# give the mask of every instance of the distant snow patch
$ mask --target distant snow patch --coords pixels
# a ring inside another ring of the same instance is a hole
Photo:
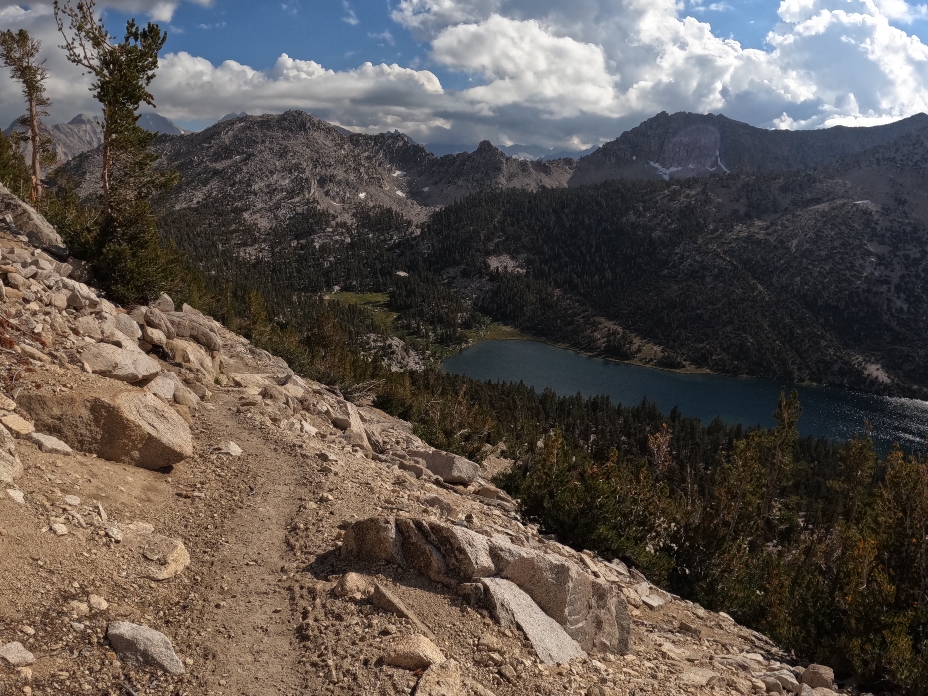
[[[669,181],[671,174],[682,169],[681,167],[675,167],[665,168],[658,164],[652,161],[649,161],[649,164],[655,168],[665,181]]]
[[[395,190],[396,194],[402,198],[405,198],[406,196],[407,195],[403,192],[399,190]]]
[[[718,165],[722,168],[725,173],[730,173],[730,172],[724,165],[721,161],[719,152],[717,149],[716,154]]]
[[[397,271],[396,270],[395,275],[402,277],[408,277],[409,275],[407,272],[403,271]]]
[[[359,198],[363,199],[367,196],[366,192],[361,192],[358,194]]]
[[[431,188],[427,186],[422,189],[423,192],[429,192],[429,188]]]
[[[405,172],[396,169],[392,175],[394,177],[405,176]]]

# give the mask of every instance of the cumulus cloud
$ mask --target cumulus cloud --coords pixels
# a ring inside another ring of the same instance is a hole
[[[368,132],[397,128],[424,142],[475,142],[480,139],[581,148],[607,140],[659,111],[717,112],[767,128],[803,128],[884,123],[928,109],[928,50],[909,25],[928,15],[927,6],[899,0],[782,0],[763,50],[749,49],[715,34],[708,19],[727,8],[725,1],[622,0],[398,0],[391,11],[395,22],[428,48],[428,65],[468,77],[466,89],[444,89],[435,73],[416,62],[409,66],[366,63],[352,70],[334,71],[304,56],[281,55],[274,66],[264,69],[228,62],[217,65],[188,53],[167,54],[153,88],[161,114],[189,122],[209,122],[231,111],[272,112],[298,107],[351,128]],[[48,27],[48,3],[23,7],[0,0],[0,28],[13,24]],[[110,6],[169,17],[178,3],[152,0],[108,0]],[[81,81],[65,72],[51,90],[53,99],[81,105]],[[0,84],[0,117],[7,118],[9,85]],[[347,0],[342,3],[348,19],[355,17]]]

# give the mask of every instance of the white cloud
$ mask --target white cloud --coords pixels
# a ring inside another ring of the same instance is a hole
[[[724,113],[733,118],[772,128],[813,128],[838,124],[873,125],[928,110],[928,48],[906,25],[928,15],[925,5],[896,0],[780,0],[778,24],[768,33],[766,50],[746,49],[736,41],[719,37],[705,19],[726,8],[723,0],[570,0],[398,0],[391,11],[395,21],[430,49],[424,65],[417,58],[407,66],[364,64],[352,70],[333,71],[318,62],[282,55],[273,67],[263,70],[232,62],[216,65],[185,52],[166,55],[153,88],[160,112],[173,119],[205,123],[231,111],[257,113],[299,108],[366,132],[398,128],[425,142],[474,142],[487,137],[495,141],[580,147],[605,141],[661,110]],[[56,81],[49,87],[59,120],[94,107],[80,77],[56,55],[48,58]],[[0,0],[0,26],[24,25],[36,29],[48,48],[58,44],[46,2],[27,7]],[[168,16],[178,3],[149,0],[108,0],[108,6]],[[0,78],[0,118],[10,122],[18,113],[18,90]],[[445,90],[429,65],[469,77],[469,87]],[[358,21],[348,1],[343,1],[346,22]],[[368,35],[389,43],[395,32]],[[698,19],[684,13],[703,10]]]
[[[359,21],[354,10],[351,8],[350,4],[347,0],[343,0],[343,8],[346,13],[341,20],[353,26],[357,25]]]

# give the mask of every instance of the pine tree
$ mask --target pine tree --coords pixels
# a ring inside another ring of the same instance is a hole
[[[44,61],[36,61],[42,45],[39,41],[32,39],[26,30],[22,29],[14,33],[11,29],[0,32],[0,61],[4,67],[10,67],[13,79],[21,83],[23,95],[28,105],[28,113],[19,120],[19,124],[28,130],[28,137],[31,144],[31,171],[30,201],[34,206],[42,194],[41,176],[42,164],[51,165],[56,160],[51,137],[43,132],[42,116],[48,116],[47,107],[52,103],[45,95],[45,83],[48,78],[48,72],[44,66]],[[13,139],[14,145],[19,145],[19,137]]]
[[[155,107],[154,99],[148,88],[156,74],[159,52],[168,38],[158,25],[150,23],[144,28],[129,19],[122,42],[109,34],[97,13],[94,0],[85,0],[76,4],[55,2],[54,11],[68,59],[94,77],[91,90],[102,107],[104,115],[101,178],[101,201],[102,213],[92,249],[88,249],[101,277],[117,299],[128,302],[149,300],[168,285],[174,273],[175,260],[161,248],[150,201],[156,195],[168,189],[177,179],[173,172],[157,171],[153,166],[159,157],[149,150],[156,135],[138,126],[138,110],[142,103]]]

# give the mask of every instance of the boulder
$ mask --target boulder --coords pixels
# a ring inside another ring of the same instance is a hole
[[[169,402],[173,402],[176,389],[175,381],[165,373],[161,373],[147,384],[145,385],[144,389],[149,392],[158,396]]]
[[[201,400],[174,372],[165,372],[161,375],[171,380],[174,384],[174,392],[173,396],[174,400],[177,404],[191,408],[196,408],[201,404]]]
[[[448,571],[458,579],[469,580],[491,576],[496,573],[496,568],[490,553],[490,541],[487,537],[460,526],[431,523],[429,525],[438,548],[444,557]]]
[[[500,578],[482,578],[481,582],[485,589],[485,595],[493,615],[503,628],[520,629],[532,644],[540,662],[547,664],[562,664],[586,655],[580,645],[570,637],[561,625],[547,614],[534,602],[532,598],[511,581]]]
[[[93,316],[88,315],[76,319],[73,326],[75,332],[82,336],[89,337],[98,340],[102,337],[102,331],[100,325]]]
[[[445,658],[441,651],[431,640],[422,635],[414,634],[393,640],[384,647],[383,659],[384,663],[405,669],[414,670],[427,668],[434,664],[440,664],[444,662]]]
[[[423,451],[410,451],[408,456],[423,459],[429,470],[447,483],[468,484],[474,482],[480,474],[480,469],[477,464],[463,457],[438,450],[429,452]]]
[[[162,293],[156,301],[151,304],[151,307],[162,312],[175,312],[175,305],[172,299],[166,293]]]
[[[218,334],[214,329],[211,322],[201,315],[190,314],[181,312],[168,312],[164,315],[174,329],[177,338],[188,338],[211,351],[220,351],[222,347],[222,342]]]
[[[538,552],[530,549],[524,548],[513,543],[507,538],[502,535],[496,535],[491,540],[489,546],[490,554],[498,573],[502,574],[514,560],[529,556],[536,556]]]
[[[65,246],[61,238],[55,229],[45,218],[29,205],[14,195],[4,186],[0,183],[0,219],[8,215],[12,218],[15,231],[26,236],[31,244],[37,247],[52,249],[59,253],[66,253]]]
[[[144,341],[154,346],[164,346],[167,342],[169,340],[163,331],[144,324],[141,329],[141,336]]]
[[[403,554],[401,544],[401,539],[397,533],[396,524],[394,518],[374,517],[354,523],[344,533],[341,554],[345,560],[358,560],[370,563],[387,562],[403,566]]]
[[[133,340],[137,340],[142,337],[142,332],[138,324],[127,314],[118,313],[114,318],[115,328],[124,335]]]
[[[157,361],[140,352],[135,352],[105,343],[98,343],[86,348],[81,355],[81,359],[90,372],[114,379],[131,383],[153,378],[159,374],[161,369]]]
[[[630,644],[630,619],[625,598],[606,581],[595,578],[567,559],[550,554],[535,554],[513,560],[502,574],[527,592],[542,609],[564,627],[567,633],[579,643],[583,649],[624,654],[628,652]]]
[[[77,450],[95,454],[109,460],[133,465],[148,469],[158,469],[176,464],[192,455],[192,439],[189,427],[177,412],[153,394],[139,391],[125,391],[108,398],[73,393],[56,395],[31,392],[21,395],[20,403],[33,417],[40,430],[53,434]]]
[[[164,334],[167,340],[174,339],[176,335],[172,325],[161,311],[155,308],[148,308],[144,313],[144,324],[149,327],[157,330]]]
[[[342,576],[337,583],[333,591],[336,596],[343,597],[350,597],[356,599],[368,596],[372,592],[373,588],[369,579],[363,575],[353,572],[349,572]]]
[[[34,424],[28,421],[17,414],[13,413],[9,413],[0,417],[0,424],[14,436],[17,437],[25,437],[35,430]]]
[[[175,338],[167,341],[163,348],[172,360],[185,366],[211,379],[215,377],[216,371],[212,358],[204,351],[202,347],[191,341]]]
[[[447,564],[443,555],[439,550],[439,543],[427,522],[419,519],[399,518],[394,522],[402,551],[403,565],[436,582],[448,585],[454,584],[453,580],[449,577]]]
[[[802,673],[801,682],[813,688],[822,688],[831,689],[834,683],[834,671],[829,667],[818,664],[812,664]]]
[[[128,664],[153,666],[173,675],[180,675],[185,673],[183,664],[174,651],[172,643],[164,634],[149,627],[121,621],[116,621],[109,624],[107,630],[107,638],[121,661]]]

